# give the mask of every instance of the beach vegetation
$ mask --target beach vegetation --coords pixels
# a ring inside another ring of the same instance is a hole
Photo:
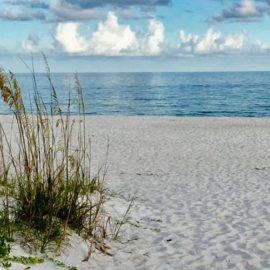
[[[49,67],[45,58],[47,76],[51,100],[50,104],[45,103],[37,88],[36,76],[32,68],[30,70],[32,75],[34,94],[30,112],[26,107],[19,83],[12,72],[7,73],[1,68],[0,73],[0,94],[4,103],[8,106],[13,115],[12,122],[10,130],[6,131],[4,126],[0,123],[0,236],[0,254],[5,257],[10,252],[10,247],[6,239],[20,239],[21,243],[30,244],[41,252],[45,252],[50,247],[60,248],[67,242],[71,232],[75,232],[89,242],[89,259],[94,246],[108,255],[108,248],[105,244],[106,230],[109,218],[104,209],[106,194],[104,184],[104,175],[100,178],[100,173],[96,176],[92,175],[91,166],[90,140],[86,134],[85,113],[85,107],[82,89],[78,78],[75,74],[75,82],[76,98],[69,97],[65,110],[61,108],[56,89],[53,84]],[[73,116],[71,112],[71,106],[75,103],[77,107],[77,115]],[[118,228],[115,233],[115,238],[120,233]]]
[[[31,265],[43,263],[44,260],[35,256],[28,256],[30,257],[22,256],[12,256],[10,255],[11,247],[9,240],[5,237],[4,236],[0,236],[0,264],[6,269],[10,268],[14,262],[26,265]],[[29,266],[25,269],[30,269],[30,266]]]
[[[129,200],[129,204],[125,212],[121,218],[112,223],[112,228],[111,230],[112,234],[112,238],[113,240],[117,240],[119,238],[119,234],[123,225],[127,223],[129,218],[129,214],[134,203],[136,198],[135,194],[134,197],[133,195]]]

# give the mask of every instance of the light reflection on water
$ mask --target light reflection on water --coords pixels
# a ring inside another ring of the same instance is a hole
[[[84,91],[86,110],[86,114],[103,115],[158,115],[181,116],[248,116],[253,117],[270,116],[270,72],[229,72],[227,73],[96,73],[85,73],[79,74],[80,81]],[[74,84],[74,74],[53,74],[52,79],[57,90],[60,103],[65,107],[68,103],[69,95],[74,98],[75,92],[73,88]],[[17,77],[21,84],[28,109],[30,110],[33,93],[33,85],[31,75],[27,74],[18,74]],[[38,89],[46,104],[50,104],[51,100],[50,97],[49,84],[44,74],[37,74],[36,78]],[[0,105],[0,113],[9,113],[9,110],[1,100]],[[71,104],[72,112],[76,113],[75,104]]]

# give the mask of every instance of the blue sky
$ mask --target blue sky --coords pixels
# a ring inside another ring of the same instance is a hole
[[[4,68],[19,72],[27,71],[20,58],[29,61],[33,57],[37,71],[44,71],[44,66],[39,52],[44,52],[47,56],[53,71],[60,72],[160,71],[217,71],[246,70],[270,70],[270,0],[102,0],[2,0],[0,4],[0,32],[1,36],[0,45],[0,63]]]

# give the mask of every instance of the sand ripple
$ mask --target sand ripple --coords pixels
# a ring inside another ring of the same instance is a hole
[[[122,237],[128,239],[137,239],[123,246],[115,244],[119,249],[112,259],[104,259],[111,264],[107,269],[182,269],[186,270],[253,269],[270,269],[270,173],[270,119],[200,118],[111,117],[96,117],[89,121],[94,127],[96,150],[102,143],[102,135],[106,134],[110,139],[110,148],[108,181],[114,189],[119,189],[126,193],[138,192],[138,199],[132,211],[130,224],[125,225]]]

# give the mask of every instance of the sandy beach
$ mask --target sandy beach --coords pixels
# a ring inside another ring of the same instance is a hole
[[[119,241],[107,241],[113,256],[106,256],[96,250],[90,262],[81,262],[87,252],[87,246],[75,238],[59,258],[65,262],[66,266],[73,265],[80,269],[161,269],[210,270],[233,269],[245,270],[270,268],[270,127],[270,119],[246,118],[133,117],[92,116],[85,118],[92,144],[93,168],[94,172],[107,158],[108,170],[105,184],[116,194],[106,204],[107,211],[115,217],[123,215],[128,204],[125,198],[136,193],[137,198],[131,210],[129,220],[122,228]],[[64,269],[48,261],[41,265],[34,266],[30,269]],[[9,116],[1,116],[1,122],[8,123]],[[20,248],[14,246],[15,253],[21,254]],[[24,269],[24,266],[14,264],[15,269]],[[109,145],[109,153],[106,159],[107,141]]]

